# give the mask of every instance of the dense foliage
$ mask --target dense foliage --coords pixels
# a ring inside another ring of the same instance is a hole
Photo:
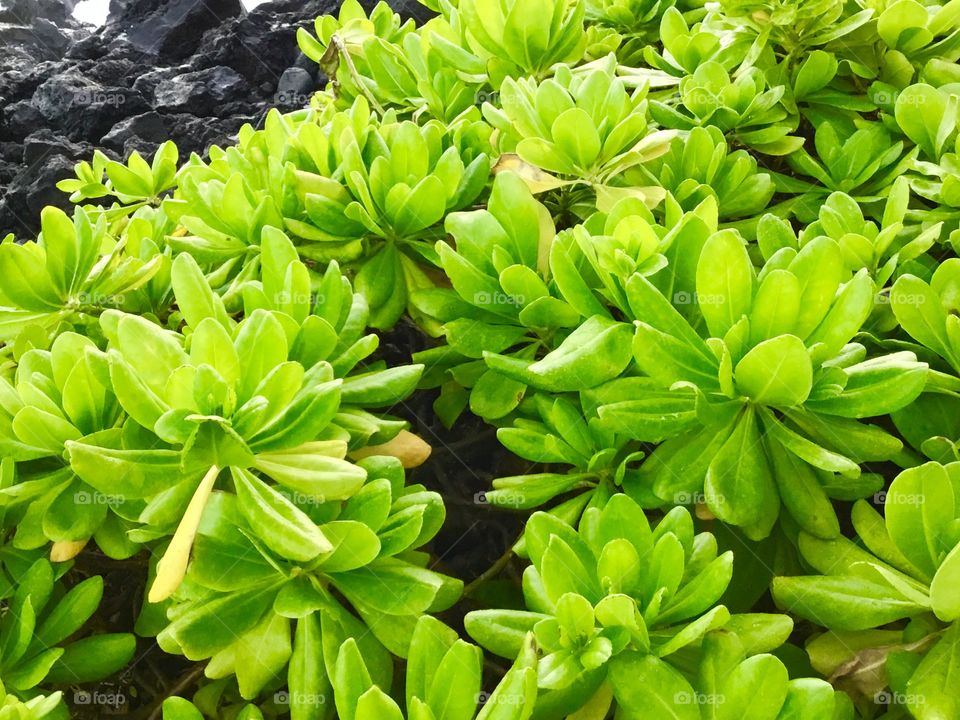
[[[193,671],[142,713],[163,720],[530,720],[730,720],[960,720],[960,4],[909,0],[421,0],[439,14],[419,28],[381,3],[370,13],[348,0],[297,41],[330,79],[307,108],[240,129],[235,145],[181,159],[173,143],[117,163],[99,152],[59,186],[76,205],[72,215],[47,207],[37,241],[0,243],[0,720],[61,720],[99,703],[97,689],[151,645]],[[497,478],[480,500],[521,516],[524,530],[502,559],[476,579],[441,573],[431,542],[444,529],[450,497],[407,476],[432,454],[403,403],[422,394],[454,434],[476,415],[515,458],[516,473]],[[100,605],[113,567],[136,582],[137,621],[119,629]]]

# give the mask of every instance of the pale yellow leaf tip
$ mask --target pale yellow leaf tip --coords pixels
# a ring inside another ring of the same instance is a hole
[[[148,595],[148,602],[153,603],[161,602],[171,596],[179,587],[185,576],[193,544],[202,516],[202,512],[211,493],[219,470],[218,466],[212,466],[207,472],[194,494],[174,535],[163,556],[157,564],[157,573]]]
[[[403,429],[398,435],[388,442],[378,445],[366,447],[352,452],[352,457],[357,460],[372,456],[392,456],[400,460],[404,468],[409,469],[421,466],[430,456],[433,448],[425,441],[417,435]]]
[[[89,541],[89,538],[84,540],[74,541],[60,541],[53,543],[50,553],[50,558],[51,562],[65,562],[73,559],[81,552]]]

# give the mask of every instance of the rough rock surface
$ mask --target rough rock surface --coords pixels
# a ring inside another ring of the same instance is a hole
[[[274,0],[246,13],[239,0],[111,0],[107,23],[101,28],[86,27],[71,17],[78,0],[0,0],[0,129],[0,238],[9,231],[26,240],[36,233],[39,210],[48,203],[68,207],[66,196],[54,187],[57,181],[71,175],[74,162],[89,158],[96,147],[118,158],[135,150],[149,154],[166,138],[176,141],[184,158],[191,152],[205,153],[210,145],[227,143],[244,122],[260,123],[268,108],[294,109],[303,106],[323,82],[316,66],[298,51],[295,38],[296,29],[339,7],[339,0]],[[415,0],[392,0],[389,4],[405,16],[425,19],[430,13]],[[368,9],[374,0],[361,0]]]

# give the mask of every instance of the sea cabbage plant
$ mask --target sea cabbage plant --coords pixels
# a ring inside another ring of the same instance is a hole
[[[868,358],[865,346],[850,342],[874,308],[875,284],[864,268],[850,278],[837,242],[822,236],[797,249],[783,247],[756,273],[740,235],[724,229],[706,241],[697,264],[695,295],[675,298],[697,305],[697,320],[692,324],[650,282],[636,275],[626,287],[637,319],[633,355],[639,369],[677,397],[661,406],[639,395],[599,408],[600,418],[619,422],[624,432],[640,440],[666,439],[649,457],[628,491],[647,505],[676,502],[677,496],[700,497],[720,520],[742,527],[750,537],[765,538],[777,519],[781,504],[802,527],[823,538],[838,535],[840,526],[829,498],[859,498],[877,490],[876,478],[861,472],[860,462],[896,458],[902,443],[878,426],[860,421],[905,408],[926,386],[928,367],[909,350]]]
[[[661,102],[651,102],[651,116],[664,127],[686,130],[707,125],[719,128],[728,137],[761,153],[772,155],[789,155],[803,145],[803,139],[789,134],[795,129],[796,123],[780,103],[786,89],[782,85],[769,87],[766,75],[755,66],[733,78],[717,60],[709,60],[699,65],[692,73],[681,80],[676,106]]]
[[[26,550],[52,543],[51,558],[62,562],[77,554],[93,536],[101,549],[112,558],[125,558],[135,553],[138,546],[126,537],[126,531],[142,509],[115,490],[105,494],[82,480],[71,466],[67,453],[68,444],[75,441],[121,441],[127,418],[116,398],[110,378],[107,359],[90,338],[69,331],[58,336],[49,350],[32,349],[23,354],[12,379],[0,378],[4,398],[2,423],[4,471],[12,476],[0,492],[0,505],[19,518],[12,544]]]
[[[102,680],[127,665],[136,651],[136,639],[131,633],[91,634],[77,639],[78,633],[96,611],[103,595],[104,585],[101,576],[93,576],[66,590],[60,581],[64,566],[55,566],[42,557],[22,569],[15,588],[7,588],[2,597],[0,628],[4,640],[0,656],[0,695],[3,699],[0,716],[18,720],[22,718],[67,717],[58,693],[45,697],[36,690],[43,683],[63,683],[74,684]]]
[[[549,75],[554,66],[578,62],[586,52],[588,37],[584,24],[586,0],[536,0],[529,2],[522,0],[464,0],[457,2],[446,0],[429,0],[441,11],[454,39],[446,53],[447,61],[460,71],[472,74],[485,73],[496,91],[505,77],[531,76],[542,78]]]
[[[755,216],[767,207],[776,190],[771,174],[760,170],[756,159],[743,149],[731,150],[722,133],[716,126],[696,127],[674,138],[669,147],[669,151],[627,170],[627,185],[642,184],[631,180],[632,175],[646,176],[650,182],[661,186],[686,209],[692,210],[709,195],[716,198],[720,217],[727,219]]]
[[[136,292],[169,265],[169,261],[149,239],[142,243],[119,241],[108,233],[106,218],[91,219],[84,209],[77,209],[72,219],[61,210],[49,206],[42,214],[40,236],[36,243],[18,244],[11,238],[0,245],[0,272],[5,277],[0,295],[0,337],[6,343],[14,343],[23,332],[26,346],[48,347],[51,335],[59,325],[96,325],[99,316],[105,309],[118,308],[134,312],[149,312],[156,309]]]
[[[744,690],[702,699],[683,674],[696,665],[721,686],[727,673],[742,673],[753,678],[745,685],[766,685],[761,702],[763,717],[778,718],[790,691],[785,666],[767,652],[781,645],[793,627],[789,618],[777,615],[733,615],[718,601],[732,578],[732,552],[718,554],[716,540],[709,532],[695,533],[692,517],[684,508],[675,508],[651,528],[641,507],[620,493],[601,508],[586,510],[576,530],[547,512],[533,514],[525,531],[532,564],[523,572],[525,610],[481,610],[470,613],[465,622],[470,635],[493,653],[509,658],[522,654],[525,633],[532,632],[542,653],[536,669],[540,695],[536,707],[543,717],[560,717],[578,712],[605,715],[615,702],[621,713],[639,716],[656,711],[679,717],[700,717],[701,706],[723,705],[713,711],[737,713],[754,702]],[[822,681],[797,693],[790,703],[803,712],[807,703],[834,704],[833,689]],[[717,663],[711,639],[717,630],[731,639],[722,642],[724,662]]]
[[[928,463],[901,472],[883,495],[883,517],[866,500],[854,504],[851,518],[860,543],[842,537],[826,541],[802,533],[799,544],[804,559],[818,575],[777,577],[772,586],[778,604],[828,630],[812,639],[807,648],[814,666],[823,673],[848,680],[853,688],[868,697],[896,693],[913,717],[925,719],[956,716],[959,705],[949,677],[960,653],[960,607],[956,588],[960,571],[960,540],[957,529],[960,465]]]
[[[167,141],[152,156],[95,154],[58,185],[78,207],[39,212],[39,238],[5,236],[0,260],[0,720],[66,719],[85,693],[136,683],[140,715],[171,720],[532,720],[671,717],[678,720],[957,720],[957,468],[960,462],[960,185],[960,1],[870,0],[421,0],[436,15],[419,26],[392,5],[347,1],[297,36],[326,84],[237,130],[235,140],[189,156]],[[131,661],[136,643],[150,662]]]
[[[239,324],[229,316],[191,255],[179,255],[172,268],[173,289],[190,334],[183,336],[138,316],[111,312],[100,319],[109,344],[101,373],[110,379],[117,402],[134,422],[124,432],[66,439],[65,445],[72,470],[99,492],[145,502],[138,519],[153,530],[140,530],[139,538],[162,537],[175,528],[150,595],[157,602],[176,590],[186,569],[191,544],[219,475],[229,472],[243,512],[265,545],[289,560],[308,561],[333,549],[329,541],[298,505],[250,471],[255,469],[290,492],[338,500],[352,496],[365,482],[366,472],[344,459],[348,451],[391,440],[405,427],[402,422],[378,418],[362,408],[392,405],[412,391],[422,367],[354,372],[376,346],[376,336],[364,336],[366,309],[331,265],[314,315],[307,270],[282,232],[266,232],[263,287],[251,288],[248,315]],[[256,306],[266,298],[281,304],[282,310]]]
[[[344,493],[307,494],[316,487],[292,492],[272,488],[245,469],[232,470],[235,493],[213,492],[196,535],[194,557],[182,586],[175,592],[167,625],[157,637],[162,647],[193,660],[211,659],[204,670],[210,679],[236,675],[241,696],[251,701],[280,675],[287,677],[292,707],[303,714],[331,689],[333,660],[327,656],[327,669],[316,664],[317,647],[336,648],[350,637],[356,641],[375,684],[390,688],[394,655],[406,657],[418,616],[446,609],[457,600],[463,583],[425,567],[426,556],[415,551],[438,531],[445,517],[441,497],[417,485],[404,486],[404,470],[396,458],[370,457],[357,465],[362,485],[347,498]]]
[[[597,207],[606,212],[621,197],[636,196],[655,206],[663,197],[657,188],[629,187],[621,180],[624,172],[665,152],[673,133],[648,133],[647,124],[646,85],[628,92],[623,80],[617,76],[615,57],[607,56],[602,65],[583,74],[575,74],[568,68],[560,68],[555,76],[538,83],[531,79],[505,79],[499,93],[500,109],[485,103],[484,116],[497,129],[496,146],[501,153],[516,153],[524,162],[559,177],[551,181],[547,175],[533,187],[540,189],[561,189],[560,212],[572,209],[585,201],[574,194],[581,183],[595,194]]]

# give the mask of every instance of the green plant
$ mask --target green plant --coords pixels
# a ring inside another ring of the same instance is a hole
[[[563,63],[574,63],[583,57],[587,44],[587,34],[584,27],[585,4],[584,0],[537,0],[530,2],[511,0],[502,3],[489,0],[462,0],[456,3],[441,0],[438,4],[457,39],[456,45],[447,52],[448,61],[459,69],[475,73],[482,68],[496,90],[504,78],[530,75],[540,78],[547,76],[553,66]]]
[[[615,75],[616,65],[612,55],[599,67],[585,74],[574,75],[570,69],[561,67],[554,76],[538,83],[531,79],[516,81],[508,77],[501,86],[499,97],[501,109],[485,104],[484,115],[498,131],[496,145],[500,153],[515,153],[524,161],[542,170],[560,175],[564,180],[545,180],[544,188],[559,187],[567,197],[582,183],[596,194],[596,207],[607,212],[617,200],[626,196],[639,197],[651,205],[657,205],[663,197],[655,188],[625,186],[621,179],[624,172],[665,152],[672,133],[647,134],[645,87],[628,94],[624,82]],[[558,203],[573,205],[584,200],[564,197]]]
[[[435,720],[442,717],[452,720],[525,720],[533,715],[536,696],[536,653],[531,637],[526,640],[514,664],[491,694],[482,692],[481,650],[462,640],[451,629],[433,618],[424,617],[417,621],[411,639],[405,684],[406,715],[387,692],[373,682],[357,643],[350,638],[341,645],[330,669],[338,716],[347,720],[401,720],[406,717],[416,720]]]
[[[662,126],[687,130],[709,124],[716,127],[739,142],[765,154],[776,155],[789,155],[803,145],[802,138],[790,135],[796,126],[780,103],[784,93],[784,86],[767,87],[766,75],[757,68],[752,68],[732,79],[722,64],[713,59],[700,64],[692,74],[685,77],[680,82],[678,104],[684,111],[662,102],[651,102],[651,114]]]
[[[497,175],[486,209],[450,215],[445,226],[456,242],[456,247],[440,241],[437,252],[453,289],[431,289],[418,292],[413,298],[419,310],[442,324],[448,346],[420,353],[416,359],[429,365],[431,374],[446,385],[447,397],[442,396],[438,411],[451,424],[468,401],[472,412],[491,420],[504,417],[519,405],[525,384],[504,377],[484,363],[484,353],[508,351],[514,356],[532,359],[541,346],[552,346],[554,334],[580,325],[583,316],[542,279],[549,261],[546,248],[556,232],[545,208],[534,199],[522,179],[510,172]]]
[[[37,696],[25,702],[6,692],[0,684],[0,719],[5,720],[37,720],[52,717],[60,703],[61,693],[56,693],[46,696]]]
[[[842,38],[854,32],[872,19],[875,12],[871,9],[863,9],[848,15],[844,3],[839,0],[723,0],[717,18],[718,24],[728,24],[741,33],[756,37],[758,44],[770,43],[790,60],[815,47],[835,43],[842,48]]]
[[[158,204],[164,193],[175,187],[179,154],[176,145],[168,140],[158,148],[151,163],[147,163],[137,151],[132,152],[125,164],[110,160],[100,151],[95,151],[92,164],[85,161],[78,163],[75,167],[76,178],[61,181],[56,185],[60,190],[70,193],[72,203],[114,196],[123,207],[123,215],[145,204]]]
[[[743,661],[746,647],[754,658],[743,667],[763,665],[767,681],[781,686],[768,698],[776,716],[787,692],[786,671],[771,655],[757,655],[781,645],[793,624],[784,616],[732,616],[718,601],[731,579],[732,553],[717,554],[716,541],[710,533],[695,534],[692,519],[684,508],[674,508],[652,530],[642,509],[622,493],[612,497],[604,507],[586,510],[577,531],[548,513],[534,513],[527,525],[526,538],[532,564],[524,573],[524,596],[528,611],[480,610],[466,616],[466,629],[484,647],[508,659],[521,652],[524,634],[531,631],[543,653],[536,670],[541,694],[536,710],[546,717],[564,716],[588,704],[591,712],[605,714],[613,701],[628,714],[659,711],[698,717],[700,700],[676,666],[687,669],[691,659],[680,660],[703,641],[702,651],[709,646],[708,633],[726,627],[744,642],[727,649],[733,664]],[[705,667],[711,660],[706,653],[698,659]],[[649,674],[646,682],[636,683],[637,675]]]
[[[960,372],[960,324],[958,316],[958,289],[960,285],[960,263],[954,257],[942,263],[933,273],[928,282],[912,274],[904,274],[894,283],[890,296],[891,307],[901,327],[922,346],[933,352],[956,372]]]
[[[801,534],[800,549],[809,565],[822,575],[775,578],[773,585],[774,598],[793,612],[830,630],[807,645],[812,661],[823,672],[832,673],[843,665],[858,674],[857,683],[865,694],[882,693],[887,687],[905,698],[904,703],[915,718],[953,717],[957,711],[957,700],[948,676],[960,650],[960,607],[957,603],[956,583],[958,570],[957,495],[960,465],[929,463],[900,472],[885,494],[883,518],[865,500],[853,505],[852,520],[862,546],[844,538],[826,541]],[[873,654],[869,668],[860,661]]]
[[[107,360],[90,339],[69,331],[58,336],[49,350],[32,349],[23,354],[13,379],[0,378],[4,399],[1,425],[4,472],[10,476],[3,487],[0,503],[20,517],[13,543],[18,548],[35,548],[53,542],[52,559],[64,560],[79,552],[93,536],[107,556],[124,559],[137,551],[137,545],[126,540],[125,532],[140,510],[115,488],[103,492],[84,482],[72,468],[67,455],[68,444],[74,441],[118,441],[123,437],[126,418],[112,389]]]
[[[46,207],[38,239],[5,237],[0,258],[0,720],[66,720],[86,690],[130,688],[141,716],[171,720],[586,720],[672,717],[676,720],[960,720],[951,674],[957,662],[957,484],[960,455],[960,195],[956,181],[960,148],[960,2],[800,0],[422,0],[437,15],[419,27],[387,6],[348,1],[298,34],[298,44],[329,82],[292,112],[267,111],[261,125],[239,127],[236,142],[186,157],[169,141],[149,161],[136,153],[119,162],[98,152],[58,186],[78,205],[72,216]],[[131,663],[131,625],[149,649],[146,662]],[[453,631],[461,619],[482,650]]]
[[[151,240],[118,242],[108,234],[105,217],[92,222],[83,208],[76,210],[72,221],[63,211],[48,206],[43,212],[39,242],[20,245],[10,239],[0,245],[0,270],[5,278],[0,295],[0,338],[7,343],[14,342],[24,331],[29,333],[25,341],[40,347],[48,347],[51,334],[58,324],[77,325],[96,324],[98,316],[106,309],[117,308],[146,313],[154,309],[137,291],[168,265],[169,261]]]
[[[954,54],[960,45],[960,25],[953,6],[940,4],[930,9],[914,0],[899,0],[885,4],[877,19],[877,33],[889,50],[904,56],[916,64],[939,59],[943,55]]]
[[[644,59],[652,66],[677,77],[682,77],[689,73],[693,73],[700,65],[708,61],[718,61],[727,71],[737,65],[746,49],[745,45],[736,38],[727,47],[723,47],[720,37],[702,23],[695,23],[692,28],[682,13],[676,7],[665,10],[660,23],[660,40],[662,44],[662,51],[654,45],[644,49]]]
[[[191,543],[220,471],[230,467],[235,489],[245,499],[240,505],[262,542],[286,559],[308,561],[332,549],[330,542],[298,506],[248,471],[255,468],[290,491],[333,500],[347,499],[363,485],[366,472],[343,459],[349,449],[386,442],[403,430],[403,422],[379,419],[362,408],[390,406],[407,395],[420,377],[421,366],[353,372],[376,347],[376,336],[364,336],[366,308],[350,291],[334,265],[329,268],[320,287],[323,302],[314,316],[308,274],[289,240],[278,230],[264,232],[263,283],[247,290],[247,318],[237,324],[226,314],[221,298],[211,290],[197,263],[188,255],[177,256],[171,275],[174,293],[190,334],[185,338],[134,315],[108,312],[101,320],[108,344],[108,375],[118,402],[132,420],[127,433],[68,439],[65,444],[72,470],[100,493],[113,492],[126,499],[147,501],[137,519],[158,529],[142,534],[146,539],[164,535],[172,523],[176,528],[150,597],[161,601],[177,588],[186,568]],[[272,533],[285,521],[294,535],[280,538]],[[104,476],[103,468],[110,467],[118,476]],[[269,309],[271,301],[282,309]]]
[[[318,643],[336,648],[349,637],[356,639],[375,683],[389,688],[393,669],[390,653],[406,657],[417,616],[447,608],[458,599],[462,583],[424,567],[426,557],[415,551],[438,531],[445,517],[441,497],[419,485],[404,486],[403,468],[396,459],[376,457],[359,462],[361,487],[345,498],[345,493],[320,495],[314,486],[286,492],[271,489],[248,470],[232,470],[236,493],[212,492],[195,541],[194,556],[182,588],[175,593],[169,623],[158,635],[163,648],[195,660],[210,658],[205,674],[213,678],[236,674],[241,696],[251,701],[287,667],[292,707],[302,704],[306,713],[314,698],[325,693],[333,676],[312,664]],[[300,520],[296,525],[288,519],[295,512]],[[305,537],[304,527],[312,528],[311,536]],[[216,620],[229,617],[228,624]]]
[[[764,210],[776,191],[771,174],[758,171],[758,161],[743,149],[731,151],[722,133],[716,126],[696,127],[672,140],[669,151],[658,158],[653,158],[627,171],[628,185],[640,184],[629,180],[634,173],[641,174],[662,187],[686,210],[692,210],[709,196],[716,197],[720,217],[724,219],[755,216]]]
[[[204,715],[196,705],[181,697],[173,696],[164,700],[162,707],[162,720],[203,720]],[[260,708],[253,704],[244,704],[233,717],[237,720],[264,720],[264,715]]]
[[[685,413],[678,411],[676,399],[662,408],[639,397],[599,408],[600,418],[619,421],[624,432],[644,441],[664,437],[664,414],[669,406],[669,438],[650,455],[628,491],[647,505],[702,495],[707,507],[723,521],[743,527],[749,537],[765,538],[776,520],[781,503],[801,526],[822,537],[834,537],[840,530],[829,496],[859,498],[876,490],[876,479],[861,473],[860,462],[895,457],[902,444],[879,428],[858,421],[898,410],[913,401],[925,387],[928,367],[908,351],[867,359],[864,346],[848,344],[873,309],[875,288],[865,269],[849,279],[838,244],[823,236],[796,250],[787,246],[776,253],[757,276],[741,239],[734,231],[726,230],[712,236],[704,246],[697,265],[695,295],[676,296],[673,301],[696,303],[698,320],[692,324],[644,278],[634,277],[626,288],[638,319],[634,350],[637,367],[665,388],[686,393]]]
[[[578,403],[563,396],[551,398],[544,394],[537,394],[521,406],[511,425],[497,429],[497,438],[505,447],[518,456],[534,463],[573,466],[566,473],[544,472],[497,478],[492,482],[493,490],[484,493],[485,500],[495,505],[525,509],[538,507],[561,495],[580,490],[586,491],[584,495],[572,498],[551,511],[565,518],[577,516],[587,502],[592,506],[603,506],[629,474],[636,472],[636,466],[644,455],[638,444],[620,436],[600,420],[596,413],[597,406],[603,402],[595,391],[582,392]]]
[[[631,38],[650,40],[666,9],[674,7],[675,2],[667,0],[590,0],[587,4],[587,19],[592,22],[614,28]]]
[[[101,680],[129,663],[136,649],[135,637],[128,633],[91,635],[68,642],[96,611],[103,593],[103,580],[98,576],[90,577],[66,591],[57,580],[63,570],[44,559],[37,559],[21,573],[16,586],[3,594],[0,628],[4,641],[0,659],[0,674],[6,704],[0,706],[0,717],[20,718],[42,717],[51,713],[58,704],[58,696],[41,697],[35,690],[41,683],[80,683]],[[35,713],[22,716],[15,712]]]
[[[419,127],[410,121],[372,130],[366,135],[362,154],[359,139],[352,143],[347,130],[340,138],[347,147],[340,170],[344,184],[333,183],[319,176],[299,175],[307,216],[333,240],[347,243],[370,237],[379,241],[369,252],[356,276],[357,289],[366,296],[372,312],[370,323],[373,327],[384,328],[392,326],[406,308],[409,290],[432,284],[417,263],[436,261],[429,240],[438,236],[437,224],[450,212],[464,208],[478,196],[484,187],[489,169],[489,161],[482,152],[467,164],[440,124]]]

